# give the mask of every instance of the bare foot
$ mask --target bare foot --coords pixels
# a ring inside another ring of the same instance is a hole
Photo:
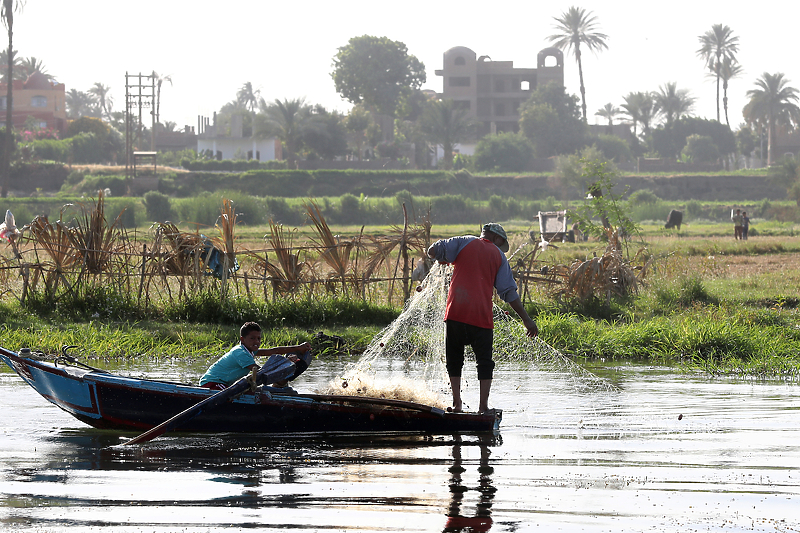
[[[462,406],[459,402],[459,404],[455,404],[454,406],[450,407],[447,408],[447,411],[450,412],[454,412],[458,413],[462,412]]]

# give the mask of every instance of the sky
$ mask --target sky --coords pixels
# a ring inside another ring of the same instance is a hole
[[[345,113],[353,106],[338,96],[331,77],[333,56],[353,37],[363,35],[384,36],[403,43],[426,67],[427,81],[422,88],[442,92],[442,79],[433,72],[442,68],[442,53],[455,46],[465,46],[496,61],[513,61],[515,67],[534,68],[538,52],[550,45],[548,37],[556,32],[553,19],[574,5],[592,12],[597,17],[597,31],[607,34],[608,49],[596,54],[584,52],[583,63],[589,123],[604,123],[593,114],[608,102],[619,107],[628,92],[655,91],[670,81],[696,98],[694,115],[705,118],[716,118],[715,84],[698,55],[699,37],[716,24],[728,25],[739,38],[738,58],[744,73],[729,83],[729,118],[734,130],[743,121],[741,111],[756,79],[764,73],[784,73],[792,86],[800,89],[799,29],[800,2],[768,1],[741,4],[711,0],[656,2],[620,0],[475,2],[471,0],[379,2],[358,0],[273,2],[262,0],[138,0],[131,2],[100,0],[24,0],[22,11],[15,16],[14,47],[21,56],[42,59],[46,71],[69,89],[88,90],[96,81],[110,86],[115,110],[124,109],[126,72],[132,74],[156,72],[173,80],[162,85],[161,120],[196,127],[198,115],[209,117],[234,98],[243,84],[250,81],[266,101],[304,97],[307,102]],[[579,96],[578,70],[573,56],[565,54],[565,84],[568,92]]]

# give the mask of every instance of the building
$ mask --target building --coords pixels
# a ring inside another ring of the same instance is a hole
[[[63,83],[57,83],[50,81],[43,73],[36,71],[25,80],[13,80],[12,121],[13,127],[18,130],[22,129],[29,118],[33,118],[39,128],[51,128],[63,135],[67,128],[65,87]],[[7,83],[0,83],[0,127],[5,127],[7,103]]]
[[[443,61],[443,69],[435,71],[436,75],[443,77],[443,93],[439,96],[443,99],[451,99],[461,108],[469,110],[470,114],[479,121],[478,138],[491,133],[515,132],[519,130],[519,109],[537,87],[549,83],[564,85],[563,54],[558,48],[546,48],[537,54],[537,68],[515,68],[512,61],[493,61],[487,56],[477,57],[476,53],[467,47],[458,46],[445,51]]]
[[[241,116],[233,115],[231,122],[231,132],[229,136],[218,131],[215,112],[213,124],[209,124],[207,117],[199,117],[198,123],[197,150],[198,154],[205,153],[211,153],[214,159],[220,160],[231,159],[253,159],[264,161],[282,159],[282,144],[279,139],[271,138],[264,139],[253,137],[244,137]]]

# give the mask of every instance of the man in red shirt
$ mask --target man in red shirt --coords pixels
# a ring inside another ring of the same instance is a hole
[[[534,321],[528,316],[519,297],[511,269],[504,254],[509,248],[506,232],[500,224],[490,223],[483,226],[480,238],[472,236],[461,236],[437,241],[431,245],[427,252],[428,256],[444,264],[451,263],[455,266],[450,284],[445,314],[446,328],[446,364],[453,394],[453,410],[457,412],[463,409],[460,389],[465,347],[470,344],[475,354],[480,388],[479,413],[489,411],[488,402],[495,363],[492,358],[493,327],[492,299],[495,288],[499,297],[508,303],[523,321],[529,337],[537,336],[538,329]]]

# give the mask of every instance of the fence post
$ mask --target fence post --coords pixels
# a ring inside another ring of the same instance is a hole
[[[145,276],[146,269],[147,255],[147,244],[143,244],[142,254],[141,273],[137,302],[141,305],[141,300],[143,292]]]

